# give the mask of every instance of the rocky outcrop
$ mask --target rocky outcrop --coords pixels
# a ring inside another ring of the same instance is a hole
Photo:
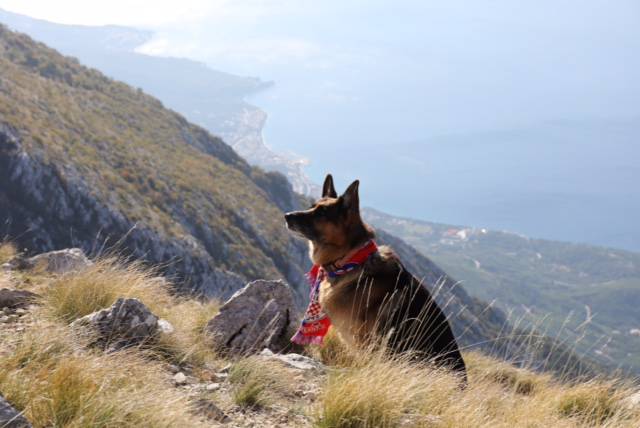
[[[89,328],[95,336],[94,344],[104,349],[117,350],[128,347],[151,343],[160,333],[174,331],[167,321],[161,320],[155,315],[141,302],[137,299],[128,299],[120,298],[109,308],[90,314],[71,323],[74,328],[83,327]]]
[[[34,303],[38,296],[37,294],[24,290],[0,289],[0,310],[6,308],[13,309],[26,308],[30,305]]]
[[[62,274],[83,269],[93,264],[86,256],[82,250],[78,248],[72,248],[44,253],[33,257],[27,258],[20,256],[15,257],[3,266],[5,269],[14,270],[22,270],[38,268],[48,273],[58,274]]]
[[[278,351],[288,346],[290,337],[295,327],[295,308],[292,290],[287,284],[281,281],[271,281],[259,280],[250,283],[233,295],[221,308],[219,313],[209,321],[205,330],[214,347],[222,351],[234,354],[247,354],[259,351],[265,348]]]
[[[23,415],[14,408],[0,395],[0,427],[5,428],[30,428],[31,424],[24,417]]]

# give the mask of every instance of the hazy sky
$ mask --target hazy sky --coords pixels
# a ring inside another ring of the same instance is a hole
[[[57,22],[81,24],[118,24],[154,29],[156,37],[141,49],[145,53],[194,58],[221,70],[276,81],[277,89],[256,100],[270,115],[266,134],[272,145],[312,157],[313,153],[304,153],[304,146],[409,142],[432,136],[525,127],[556,120],[640,119],[640,1],[634,0],[493,0],[475,1],[453,0],[323,0],[159,0],[155,1],[127,0],[95,1],[77,0],[0,0],[1,8]]]
[[[180,0],[180,2],[165,0],[120,0],[98,1],[76,0],[0,0],[0,7],[15,12],[42,19],[50,20],[58,23],[96,25],[117,24],[135,26],[156,26],[198,20],[203,16],[212,12],[214,8],[223,8],[232,1]]]
[[[527,125],[542,120],[601,117],[634,117],[640,114],[640,6],[638,0],[546,0],[531,1],[493,0],[480,1],[368,0],[330,0],[320,1],[248,0],[216,1],[198,0],[166,1],[114,0],[106,2],[79,0],[0,0],[1,8],[57,22],[91,24],[119,24],[156,29],[157,37],[143,49],[148,53],[196,58],[222,70],[274,80],[283,87],[278,97],[286,97],[287,90],[298,97],[304,87],[309,108],[301,107],[300,114],[332,106],[353,123],[353,132],[344,131],[347,139],[379,122],[378,117],[385,114],[391,127],[375,131],[382,138],[391,138],[399,127],[411,129],[416,136]],[[384,98],[386,103],[373,102]]]

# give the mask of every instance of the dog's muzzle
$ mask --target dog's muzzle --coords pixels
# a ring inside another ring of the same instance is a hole
[[[309,217],[306,212],[290,212],[285,214],[285,219],[287,228],[293,232],[300,234],[309,239],[313,239],[314,235],[313,226],[309,221]]]
[[[292,227],[293,222],[294,224],[295,213],[291,212],[284,214],[286,225],[287,223],[287,227],[291,229]]]
[[[301,225],[300,218],[299,214],[296,212],[290,212],[285,214],[285,221],[288,229],[292,231],[296,231],[300,232]]]

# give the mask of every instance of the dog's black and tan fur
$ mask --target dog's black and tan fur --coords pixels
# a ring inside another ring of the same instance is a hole
[[[383,246],[360,267],[342,276],[326,279],[321,283],[320,302],[341,337],[354,345],[365,345],[374,340],[384,341],[392,350],[403,353],[408,352],[414,356],[447,366],[459,372],[466,379],[465,365],[447,319],[428,291],[412,274],[408,272],[390,248]],[[362,221],[359,209],[358,180],[351,184],[344,194],[338,197],[335,190],[332,177],[328,175],[324,183],[322,197],[309,209],[286,214],[285,218],[289,229],[302,235],[310,241],[310,256],[314,263],[329,271],[348,259],[364,244],[374,237],[373,230]]]

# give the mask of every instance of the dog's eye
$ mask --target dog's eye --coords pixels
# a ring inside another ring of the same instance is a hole
[[[316,210],[317,214],[321,215],[325,215],[327,212],[327,208],[324,206],[319,206]]]

